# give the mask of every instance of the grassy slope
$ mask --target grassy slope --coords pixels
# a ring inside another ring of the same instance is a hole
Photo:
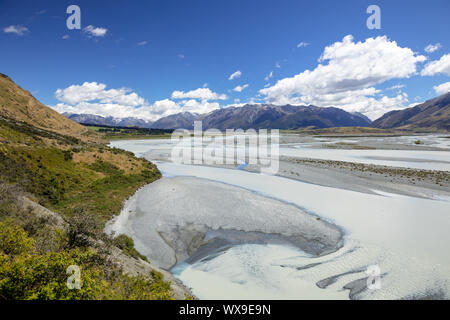
[[[25,122],[34,126],[58,133],[83,138],[83,133],[87,130],[83,126],[68,119],[52,109],[43,105],[27,91],[23,89],[15,83],[8,77],[0,73],[0,115],[9,118]]]
[[[160,174],[155,165],[143,159],[135,158],[133,154],[119,149],[112,149],[102,144],[90,143],[85,143],[73,138],[58,135],[48,138],[45,131],[35,132],[33,127],[25,124],[19,126],[17,122],[0,120],[0,140],[8,142],[0,144],[0,156],[2,160],[0,164],[0,174],[3,180],[21,185],[23,189],[37,196],[40,203],[54,209],[59,209],[62,213],[67,214],[79,203],[88,208],[94,214],[105,219],[109,219],[120,210],[123,200],[144,184],[149,183],[159,178]],[[101,202],[100,199],[109,199]]]
[[[139,256],[129,239],[121,237],[119,241],[108,238],[102,232],[105,222],[120,211],[124,200],[130,196],[141,186],[157,179],[161,176],[155,165],[145,160],[134,157],[131,153],[92,142],[83,142],[78,139],[37,128],[26,123],[0,117],[0,290],[0,299],[171,299],[170,285],[157,272],[144,277],[125,276],[103,251],[109,245],[116,245],[129,254]],[[57,230],[21,209],[16,203],[18,194],[25,192],[41,204],[63,215],[69,226],[67,231]],[[66,269],[69,264],[81,265],[83,290],[68,290],[65,284],[67,278]],[[98,247],[92,244],[86,238],[100,240],[106,245]]]

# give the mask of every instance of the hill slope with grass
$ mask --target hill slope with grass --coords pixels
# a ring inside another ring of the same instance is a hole
[[[392,128],[409,129],[422,129],[443,130],[450,131],[450,92],[435,98],[418,105],[401,110],[397,110],[389,112],[373,122],[372,126],[376,128],[388,129]]]
[[[123,202],[140,187],[162,177],[155,165],[144,159],[136,158],[132,153],[112,148],[80,136],[85,128],[53,112],[28,96],[22,88],[12,90],[10,80],[3,79],[0,95],[0,192],[0,299],[182,299],[189,296],[189,292],[166,272],[153,267],[134,247],[133,240],[123,235],[113,238],[103,233],[106,222],[121,211]],[[70,290],[66,284],[68,276],[66,272],[69,265],[78,265],[81,269],[81,290]],[[60,126],[49,129],[55,121],[61,121]],[[30,100],[35,108],[30,111]],[[9,89],[4,90],[5,80]],[[11,101],[5,108],[4,101]]]
[[[0,73],[0,115],[4,117],[24,122],[37,127],[58,133],[78,137],[80,137],[86,130],[83,126],[66,118],[54,110],[45,106],[32,96],[31,93],[23,89],[7,76]]]

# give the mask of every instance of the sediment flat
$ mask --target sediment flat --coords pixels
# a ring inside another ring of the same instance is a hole
[[[293,205],[240,188],[210,180],[191,177],[162,178],[139,190],[125,207],[124,217],[120,217],[110,227],[109,231],[124,232],[133,236],[137,249],[148,257],[152,263],[168,270],[178,262],[187,259],[199,248],[209,242],[205,237],[208,231],[216,231],[215,238],[224,240],[227,244],[248,243],[271,243],[275,242],[293,245],[314,256],[318,256],[334,252],[343,245],[343,232],[336,226]],[[218,246],[210,246],[214,251]],[[230,236],[230,232],[234,232],[234,237]],[[240,240],[236,241],[239,234]]]

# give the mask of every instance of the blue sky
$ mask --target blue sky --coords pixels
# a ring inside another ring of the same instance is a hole
[[[450,2],[446,0],[414,1],[378,1],[374,0],[322,1],[207,0],[175,1],[24,1],[0,0],[0,72],[7,74],[20,85],[31,92],[42,102],[60,111],[91,113],[121,117],[133,116],[154,120],[161,116],[182,111],[205,112],[218,108],[250,102],[264,102],[337,106],[349,111],[360,111],[373,118],[393,109],[405,107],[450,90],[450,36]],[[66,8],[73,3],[81,8],[81,30],[68,30],[66,26]],[[368,29],[366,8],[373,3],[381,8],[381,29]],[[238,70],[241,76],[229,79]]]

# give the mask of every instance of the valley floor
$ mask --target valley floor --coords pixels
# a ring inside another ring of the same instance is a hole
[[[139,141],[119,141],[111,143],[155,162],[165,178],[137,192],[111,228],[125,232],[135,240],[137,248],[167,268],[192,289],[195,295],[203,299],[220,298],[329,299],[351,299],[449,298],[450,256],[445,244],[449,242],[450,213],[450,150],[449,139],[442,136],[376,138],[331,138],[282,135],[278,175],[259,174],[258,166],[215,166],[175,164],[168,161],[172,145],[169,140]],[[368,289],[369,269],[373,266],[379,268],[382,285],[381,291]],[[323,223],[342,236],[334,237],[319,224]],[[318,238],[313,241],[308,232],[316,234]],[[306,221],[297,222],[302,215]],[[165,250],[154,251],[158,247]]]

